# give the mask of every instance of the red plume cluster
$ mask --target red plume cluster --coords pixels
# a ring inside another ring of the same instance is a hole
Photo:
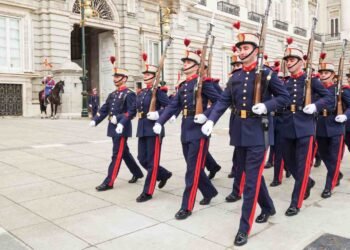
[[[114,56],[110,56],[110,61],[113,65],[116,60],[116,57]]]
[[[144,62],[146,62],[148,57],[147,53],[143,52],[142,54],[142,58]]]
[[[288,45],[292,44],[293,42],[293,38],[292,37],[288,37],[286,40]]]
[[[233,23],[233,27],[237,29],[238,31],[240,28],[240,23],[241,22],[237,21]]]
[[[186,38],[184,40],[184,45],[187,47],[190,45],[191,41],[190,39]]]
[[[268,59],[268,55],[266,53],[264,56],[265,61],[266,60]]]
[[[200,56],[202,52],[199,48],[196,52],[197,55]]]
[[[276,67],[279,67],[280,65],[280,61],[276,60],[274,63],[275,68]]]
[[[327,54],[324,52],[323,51],[320,55],[320,59],[324,60],[325,59]]]
[[[303,61],[304,59],[305,61],[308,59],[307,55],[304,55],[303,57]]]
[[[232,50],[234,53],[237,52],[237,48],[234,44],[232,47]]]

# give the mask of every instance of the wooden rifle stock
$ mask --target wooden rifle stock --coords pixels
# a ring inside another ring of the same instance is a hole
[[[253,104],[256,104],[261,102],[262,96],[262,84],[261,79],[262,81],[263,65],[263,59],[265,47],[266,35],[267,31],[268,19],[271,3],[273,1],[269,0],[268,0],[264,18],[263,18],[260,36],[259,42],[259,46],[258,61],[256,73],[255,72],[256,78],[255,76]]]
[[[157,90],[159,85],[161,73],[164,67],[164,64],[168,48],[169,48],[172,42],[173,38],[169,36],[167,43],[162,56],[161,56],[158,69],[155,78],[155,80],[152,87],[152,95],[150,105],[149,112],[153,112],[156,111],[156,106],[157,96],[156,98]]]
[[[338,72],[337,83],[337,115],[339,115],[343,114],[342,95],[342,90],[343,74],[344,64],[347,41],[348,40],[344,39],[342,51],[342,54],[339,60]]]

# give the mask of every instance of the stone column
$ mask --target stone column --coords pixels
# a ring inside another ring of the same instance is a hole
[[[349,36],[350,34],[350,17],[349,13],[350,7],[350,1],[348,0],[341,0],[341,9],[340,7],[341,13],[340,21],[341,25],[340,28],[340,32],[344,32],[348,33],[345,35]]]

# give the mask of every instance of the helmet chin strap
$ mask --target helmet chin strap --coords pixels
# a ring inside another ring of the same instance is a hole
[[[258,46],[254,46],[253,50],[249,53],[246,57],[242,58],[239,56],[240,60],[243,61],[252,55],[257,47]]]
[[[296,58],[298,59],[296,63],[289,67],[288,66],[288,70],[292,68],[298,64],[301,60],[302,59]]]
[[[320,79],[321,81],[325,81],[331,78],[332,77],[332,73],[330,76],[326,78]]]
[[[147,79],[144,79],[144,82],[146,82],[151,80],[155,78],[155,74],[153,74],[153,76]]]
[[[115,83],[116,84],[122,81],[126,76],[123,76],[121,79],[113,83]]]
[[[183,70],[183,72],[185,72],[191,69],[197,65],[196,63],[194,64],[190,67],[186,69]]]

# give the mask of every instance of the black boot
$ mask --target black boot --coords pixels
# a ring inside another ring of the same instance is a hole
[[[314,186],[315,185],[315,181],[311,179],[310,178],[310,182],[309,182],[304,195],[304,200],[308,199],[310,195],[311,191],[311,190]]]
[[[289,207],[285,213],[285,215],[291,217],[289,216],[294,216],[298,214],[299,212],[299,208],[295,207]]]
[[[208,177],[210,180],[214,178],[217,172],[219,172],[221,170],[221,166],[216,166],[218,167],[211,171],[210,172],[208,176]]]
[[[321,195],[322,198],[330,198],[332,194],[330,189],[324,189]]]
[[[158,185],[158,188],[161,189],[165,186],[168,180],[172,177],[172,173],[169,173],[169,176],[166,178],[160,181]]]
[[[232,171],[229,175],[228,173],[228,178],[234,178],[234,173]]]
[[[270,185],[271,187],[275,187],[281,185],[281,182],[277,180],[273,180],[275,181],[272,181]]]
[[[232,193],[225,198],[226,202],[232,203],[230,202],[235,202],[241,199],[241,196],[236,195]]]
[[[147,193],[142,193],[137,197],[136,201],[140,203],[143,202],[147,201],[151,199],[152,199],[152,195],[146,194]]]
[[[138,177],[134,176],[127,182],[130,183],[136,183],[138,179],[142,178],[143,177]]]
[[[321,164],[321,158],[317,157],[316,157],[314,165],[315,168],[316,166],[316,168],[320,166]]]
[[[235,238],[234,243],[235,246],[241,246],[246,244],[247,243],[248,235],[248,234],[240,232],[238,232]]]
[[[336,186],[339,186],[340,185],[340,181],[343,177],[343,175],[340,171],[338,177],[338,178]]]
[[[266,223],[268,221],[269,217],[275,215],[276,213],[275,209],[274,209],[270,212],[266,212],[268,213],[263,212],[258,216],[257,217],[255,221],[257,223]]]
[[[273,164],[269,162],[267,162],[264,168],[267,169],[274,167],[273,166]]]
[[[101,191],[105,191],[111,189],[113,189],[113,186],[110,186],[106,184],[102,183],[102,184],[94,188],[96,189],[96,190],[100,192]]]
[[[191,215],[191,211],[185,209],[181,209],[175,214],[175,218],[178,220],[183,220],[190,216]]]

